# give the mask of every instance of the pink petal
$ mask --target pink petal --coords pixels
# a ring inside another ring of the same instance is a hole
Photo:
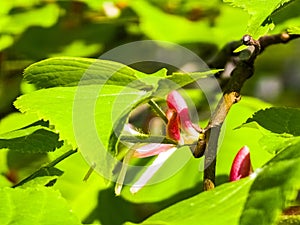
[[[160,153],[165,152],[175,147],[174,146],[173,144],[167,144],[153,143],[149,143],[151,144],[147,144],[135,149],[135,153],[134,153],[133,157],[139,158],[143,158],[160,154]]]
[[[166,113],[166,115],[168,119],[168,123],[166,127],[166,136],[171,139],[177,141],[181,140],[180,139],[180,137],[179,118],[177,112],[173,109],[168,109]]]
[[[252,173],[252,167],[250,157],[250,152],[248,147],[246,146],[245,146],[241,148],[235,157],[235,158],[232,165],[230,173],[230,181],[235,181],[248,176]]]
[[[179,116],[181,123],[181,125],[182,129],[190,135],[198,137],[199,134],[194,127],[189,115],[189,111],[186,103],[183,97],[177,91],[173,91],[169,93],[167,97],[167,103],[169,108],[172,109],[176,110]]]
[[[157,157],[153,162],[146,170],[138,180],[130,189],[131,193],[133,193],[133,194],[137,192],[143,187],[147,184],[147,183],[153,176],[161,167],[168,158],[175,152],[177,148],[175,147],[172,148],[168,150],[170,151],[160,153]]]

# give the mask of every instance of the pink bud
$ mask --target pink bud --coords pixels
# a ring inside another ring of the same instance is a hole
[[[230,181],[235,181],[248,176],[252,173],[252,167],[250,157],[250,152],[248,147],[246,146],[245,146],[241,148],[235,157],[235,158],[232,165],[230,173]]]

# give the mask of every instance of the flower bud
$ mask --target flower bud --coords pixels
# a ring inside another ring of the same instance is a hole
[[[248,147],[246,146],[245,146],[241,148],[235,157],[231,168],[230,175],[230,181],[235,181],[248,176],[253,172],[250,157],[250,152]]]

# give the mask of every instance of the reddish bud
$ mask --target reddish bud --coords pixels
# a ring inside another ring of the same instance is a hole
[[[246,146],[245,146],[241,148],[235,157],[235,158],[232,165],[230,173],[230,181],[235,181],[248,176],[252,173],[252,167],[250,157],[250,152],[248,147]]]

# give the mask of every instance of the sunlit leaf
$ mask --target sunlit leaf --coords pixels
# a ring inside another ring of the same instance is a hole
[[[22,189],[18,188],[14,189],[10,188],[0,188],[0,199],[1,203],[0,208],[0,221],[1,225],[18,224],[22,225],[29,224],[35,225],[42,224],[48,225],[59,224],[80,225],[81,223],[71,211],[66,202],[58,191],[56,191],[51,188],[36,186],[37,187]]]
[[[31,65],[25,70],[24,75],[25,79],[40,88],[45,88],[61,86],[70,86],[83,85],[100,84],[124,86],[134,87],[132,88],[150,90],[154,89],[162,95],[167,94],[172,89],[184,86],[195,81],[211,75],[221,70],[210,70],[202,72],[188,73],[175,73],[167,76],[167,70],[163,68],[152,74],[147,74],[140,72],[120,63],[106,60],[70,57],[58,57],[56,58],[50,58]]]
[[[86,58],[66,57],[58,57],[56,58],[50,58],[33,64],[24,70],[24,76],[26,80],[40,88],[45,88],[63,86],[89,85],[98,84],[108,84],[124,86],[128,85],[133,86],[137,86],[140,88],[146,87],[144,83],[136,80],[138,72],[125,65],[116,62],[105,60],[90,59]]]
[[[298,12],[299,12],[300,8],[300,2],[298,1],[291,1],[289,4],[285,5],[285,7],[281,10],[276,11],[275,13],[271,15],[271,19],[273,20],[276,25],[275,29],[271,32],[275,34],[285,31],[286,31],[291,34],[299,34],[299,28],[300,20]]]
[[[15,103],[16,107],[22,111],[31,114],[36,114],[42,119],[50,121],[50,124],[55,126],[56,131],[60,134],[60,138],[67,141],[74,149],[79,147],[82,152],[89,155],[90,163],[95,163],[103,170],[111,172],[113,165],[105,160],[111,134],[113,132],[120,134],[123,128],[122,126],[118,127],[119,130],[114,130],[116,121],[123,126],[131,109],[141,100],[147,97],[147,93],[143,91],[117,86],[108,85],[104,86],[90,85],[75,87],[59,87],[39,90],[22,96]],[[112,148],[113,154],[115,154],[116,149]]]

